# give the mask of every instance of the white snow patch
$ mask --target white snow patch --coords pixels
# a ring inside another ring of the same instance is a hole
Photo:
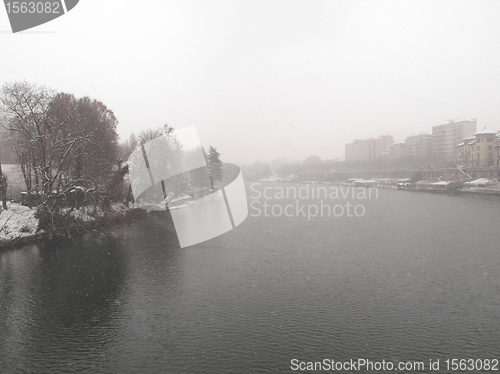
[[[81,209],[83,210],[73,210],[69,215],[82,222],[88,222],[93,221],[96,219],[85,212],[86,209]]]
[[[31,209],[25,206],[15,203],[8,202],[7,204],[8,210],[2,210],[0,214],[0,241],[9,240],[30,236],[37,232],[38,224],[38,220],[35,216],[36,209]]]

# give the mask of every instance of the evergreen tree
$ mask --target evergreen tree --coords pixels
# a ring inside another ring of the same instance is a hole
[[[210,146],[209,149],[208,162],[208,166],[209,174],[212,185],[213,190],[213,185],[215,181],[222,182],[223,171],[223,167],[222,163],[220,159],[220,154],[215,147]]]

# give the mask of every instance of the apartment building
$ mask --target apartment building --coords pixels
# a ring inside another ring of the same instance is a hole
[[[496,166],[500,166],[500,131],[499,131],[496,136],[495,139],[495,145],[494,147],[496,151]]]
[[[355,140],[351,143],[345,145],[345,161],[368,161],[375,160],[380,158],[380,154],[389,151],[392,143],[393,143],[393,137],[388,135],[384,135],[377,138],[359,139]]]
[[[431,154],[433,150],[433,138],[431,134],[424,133],[420,133],[420,134],[407,137],[405,142],[406,146],[406,155],[413,158],[417,158],[421,159]]]
[[[475,167],[496,166],[500,165],[498,160],[499,158],[499,153],[498,148],[496,149],[495,141],[497,133],[494,131],[484,129],[471,136],[464,138],[463,141],[456,146],[457,152],[457,158],[459,166],[468,167]]]
[[[436,159],[448,162],[455,162],[459,159],[458,154],[458,149],[457,144],[461,143],[463,139],[471,136],[477,132],[477,123],[476,119],[468,119],[464,120],[450,120],[448,123],[432,127],[432,151]]]
[[[407,155],[406,150],[406,144],[404,141],[401,141],[391,144],[390,157],[392,159],[397,159],[405,157]]]

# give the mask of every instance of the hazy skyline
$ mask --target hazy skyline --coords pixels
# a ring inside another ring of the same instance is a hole
[[[217,147],[225,161],[239,163],[269,161],[280,157],[301,160],[313,153],[323,158],[344,157],[344,145],[355,139],[391,134],[397,142],[410,135],[426,132],[450,119],[477,118],[478,129],[500,130],[500,1],[154,1],[145,2],[81,0],[77,7],[65,16],[25,32],[12,35],[4,7],[0,11],[0,84],[24,80],[81,96],[86,95],[104,102],[119,120],[118,133],[125,140],[130,133],[167,123],[176,129],[195,125],[203,145]]]

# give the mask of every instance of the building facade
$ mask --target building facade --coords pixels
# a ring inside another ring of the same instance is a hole
[[[496,159],[496,166],[500,166],[500,131],[499,131],[496,136],[495,139],[495,146],[494,146],[496,153],[497,158]]]
[[[432,151],[437,160],[443,161],[451,163],[458,161],[458,151],[457,144],[461,143],[463,139],[471,136],[477,132],[477,123],[476,119],[468,119],[466,120],[458,121],[450,120],[448,123],[432,127]]]
[[[404,141],[401,141],[391,144],[390,157],[390,158],[395,160],[400,158],[404,158],[406,155],[406,145]]]
[[[362,139],[355,140],[351,143],[345,145],[345,161],[370,161],[378,159],[382,156],[380,155],[390,150],[391,145],[393,142],[393,137],[388,135],[384,135],[377,138],[371,138],[360,140]]]
[[[496,166],[500,165],[499,160],[499,154],[496,142],[495,140],[498,139],[497,132],[484,129],[471,136],[464,138],[463,141],[456,146],[458,165],[464,167],[483,167]]]
[[[424,133],[420,133],[420,134],[407,137],[405,142],[406,146],[406,155],[410,157],[415,158],[422,159],[431,154],[433,150],[433,138],[431,134]]]

